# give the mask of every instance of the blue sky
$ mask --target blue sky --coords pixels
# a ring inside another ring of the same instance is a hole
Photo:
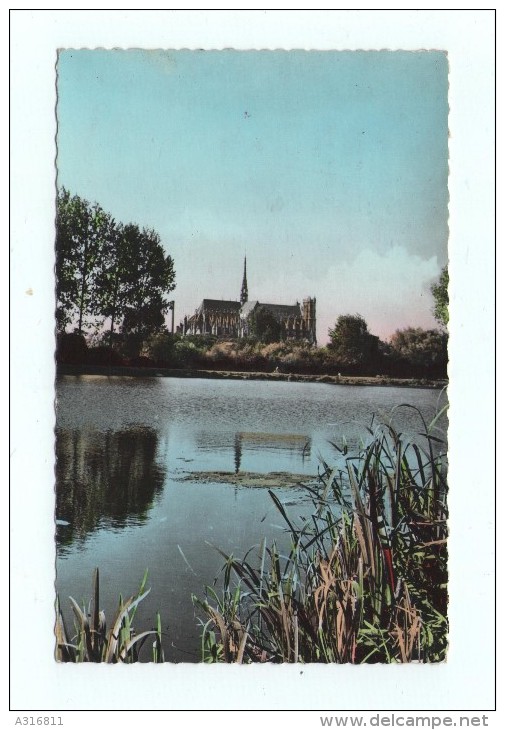
[[[244,254],[248,256],[249,298],[289,304],[308,296],[317,297],[318,339],[322,345],[338,314],[361,313],[372,332],[385,338],[405,326],[434,327],[430,287],[447,261],[448,213],[447,58],[442,52],[168,51],[64,50],[58,59],[58,184],[100,205],[120,220],[157,229],[176,266],[176,321],[193,312],[203,297],[239,299]]]

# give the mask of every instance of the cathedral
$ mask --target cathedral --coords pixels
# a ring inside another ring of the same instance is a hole
[[[303,300],[301,305],[298,301],[294,305],[265,303],[249,299],[247,280],[247,262],[244,258],[244,269],[242,285],[240,295],[240,301],[232,301],[209,299],[204,299],[196,310],[194,315],[185,318],[177,330],[183,334],[211,334],[220,337],[243,337],[248,335],[249,317],[260,307],[267,309],[277,320],[281,326],[281,339],[286,340],[307,341],[311,344],[316,344],[316,299],[310,297]]]

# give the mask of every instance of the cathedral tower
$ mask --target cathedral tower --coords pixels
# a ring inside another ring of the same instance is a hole
[[[240,302],[243,306],[248,300],[248,288],[247,283],[246,260],[246,256],[244,259],[244,270],[243,279],[240,297]]]
[[[309,297],[303,300],[302,311],[302,317],[309,341],[315,345],[316,343],[316,299]]]

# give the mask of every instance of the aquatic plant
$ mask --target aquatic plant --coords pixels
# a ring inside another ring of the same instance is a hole
[[[224,559],[221,587],[207,586],[203,600],[193,595],[193,601],[202,613],[202,659],[207,662],[334,662],[338,663],[407,662],[435,662],[444,660],[447,648],[447,499],[446,458],[443,440],[435,435],[441,412],[428,426],[420,414],[422,433],[414,440],[407,439],[388,422],[368,428],[368,440],[353,456],[345,445],[335,445],[335,466],[322,461],[319,488],[306,488],[313,507],[311,516],[297,520],[288,514],[273,490],[269,493],[285,522],[290,546],[282,552],[275,543],[251,549],[242,560],[219,551]]]
[[[164,657],[161,641],[161,620],[158,612],[157,617],[157,625],[155,629],[137,634],[133,626],[133,622],[138,605],[149,593],[150,589],[145,590],[147,579],[147,569],[137,593],[125,600],[120,596],[119,604],[110,629],[107,630],[105,614],[99,608],[100,593],[99,584],[99,571],[96,567],[93,577],[93,597],[88,607],[84,606],[80,607],[74,599],[70,597],[74,618],[74,635],[69,634],[61,611],[59,597],[56,600],[56,617],[55,630],[56,644],[55,657],[57,661],[78,663],[82,662],[113,663],[133,663],[138,661],[140,652],[147,639],[152,638],[152,660],[157,663],[163,663]]]

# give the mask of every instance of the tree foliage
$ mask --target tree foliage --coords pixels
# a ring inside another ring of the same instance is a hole
[[[138,225],[118,223],[97,204],[92,205],[62,188],[57,197],[56,238],[56,286],[57,302],[56,313],[58,329],[62,331],[73,322],[79,333],[90,327],[97,329],[109,322],[109,336],[112,343],[118,323],[124,335],[132,335],[139,341],[163,327],[165,314],[170,306],[167,296],[174,287],[175,275],[173,259],[165,254],[158,234],[150,229],[139,229]]]
[[[374,357],[377,352],[378,344],[378,339],[369,333],[367,323],[360,314],[347,314],[338,316],[334,327],[329,329],[330,342],[329,348],[342,363],[346,365],[360,365]]]
[[[159,328],[164,323],[164,316],[170,307],[167,295],[173,288],[175,277],[173,261],[169,256],[165,257],[159,236],[154,230],[146,229],[140,231],[137,227],[133,227],[134,246],[130,248],[131,252],[130,267],[134,272],[134,282],[131,288],[124,314],[122,329],[125,332],[147,335]]]
[[[449,279],[448,266],[445,266],[442,270],[438,282],[431,287],[431,291],[435,301],[433,312],[435,318],[439,323],[445,327],[447,327],[449,319],[449,313],[448,309],[449,301],[448,291]]]
[[[262,343],[267,344],[280,341],[281,336],[281,327],[280,323],[269,309],[263,306],[258,306],[249,316],[249,334],[256,338]]]
[[[71,322],[76,320],[78,333],[82,333],[83,329],[93,324],[100,315],[100,310],[97,294],[97,282],[103,249],[114,228],[114,220],[97,204],[92,205],[78,196],[72,196],[64,188],[57,196],[56,239],[56,281],[57,303],[57,321],[61,329]]]
[[[447,334],[434,329],[428,330],[410,327],[402,330],[397,330],[391,338],[390,344],[394,354],[409,366],[411,370],[419,374],[445,376],[448,358],[447,351]]]
[[[136,280],[135,261],[136,249],[139,244],[138,235],[138,227],[131,225],[125,225],[119,224],[104,246],[101,268],[98,281],[98,294],[103,315],[110,321],[109,339],[112,342],[116,324],[123,319],[128,305],[133,296]]]

